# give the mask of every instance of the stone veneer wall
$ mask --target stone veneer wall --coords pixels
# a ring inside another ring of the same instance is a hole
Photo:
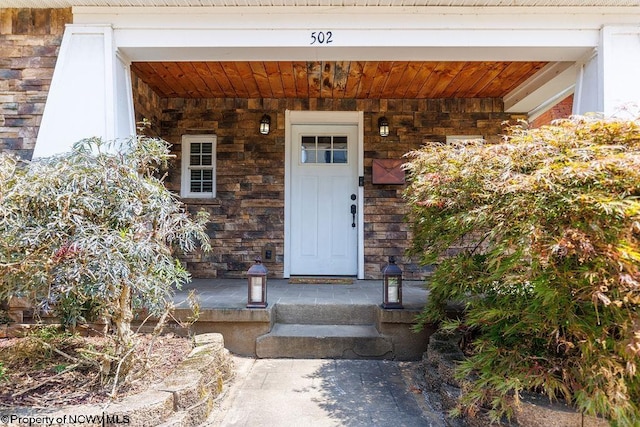
[[[389,185],[373,185],[371,178],[373,159],[393,158],[400,159],[408,152],[419,148],[429,141],[445,142],[447,135],[480,135],[488,140],[497,141],[502,134],[505,121],[515,121],[526,116],[503,113],[504,105],[500,99],[424,99],[420,100],[369,100],[364,103],[365,119],[364,163],[365,167],[365,274],[366,278],[380,278],[380,268],[385,265],[390,254],[397,256],[406,279],[421,279],[425,273],[413,260],[405,258],[404,253],[409,244],[411,237],[404,219],[407,208],[401,196],[405,186]],[[378,135],[377,120],[382,115],[388,118],[390,125],[390,135],[384,139]]]
[[[206,209],[212,217],[207,230],[213,241],[213,252],[205,256],[197,254],[186,259],[189,269],[194,277],[244,277],[246,271],[267,244],[273,244],[275,251],[274,262],[265,262],[271,276],[282,277],[283,271],[284,209],[284,112],[286,101],[234,99],[164,99],[161,126],[161,136],[173,145],[176,157],[166,181],[169,188],[179,194],[180,188],[181,139],[183,134],[217,134],[216,199],[184,199],[191,210]],[[257,126],[264,111],[270,111],[272,119],[272,132],[267,136],[259,134]]]
[[[22,9],[0,8],[0,151],[13,153],[23,158],[31,159],[35,144],[65,25],[72,22],[71,9]]]
[[[525,116],[505,113],[500,99],[374,100],[334,99],[161,99],[160,136],[173,144],[177,158],[170,171],[166,184],[173,190],[179,192],[181,138],[183,134],[217,134],[217,197],[212,200],[185,200],[191,209],[206,209],[212,216],[208,231],[214,242],[214,252],[205,256],[199,254],[186,259],[189,269],[195,277],[241,277],[268,243],[275,245],[275,261],[265,263],[272,277],[283,277],[284,211],[284,167],[285,155],[284,110],[343,111],[364,111],[365,223],[365,277],[371,279],[381,278],[380,270],[390,255],[398,256],[406,279],[420,279],[425,274],[413,261],[403,256],[410,237],[404,218],[406,208],[401,197],[404,186],[390,185],[373,185],[371,181],[372,160],[378,158],[401,158],[408,151],[419,148],[427,141],[444,141],[447,135],[481,135],[490,140],[499,139],[504,121],[521,119]],[[258,123],[264,112],[272,116],[272,132],[267,136],[258,134]],[[383,114],[389,119],[391,134],[384,139],[378,135],[377,120]],[[143,108],[157,115],[151,102]],[[137,110],[140,97],[135,97]]]
[[[145,118],[149,123],[149,127],[143,133],[149,136],[156,137],[160,137],[160,129],[162,110],[162,99],[145,83],[134,74],[131,75],[135,117],[136,123],[141,123]]]

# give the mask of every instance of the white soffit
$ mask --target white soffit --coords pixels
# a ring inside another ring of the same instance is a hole
[[[78,6],[129,7],[151,6],[156,7],[224,7],[249,6],[373,6],[377,7],[394,6],[419,7],[424,6],[461,7],[485,7],[489,6],[508,7],[621,7],[640,6],[640,0],[0,0],[0,7],[25,8],[62,8]]]
[[[575,85],[577,73],[575,64],[570,62],[556,62],[547,65],[526,81],[503,98],[506,112],[531,112],[555,97],[559,93],[564,93],[572,90]]]

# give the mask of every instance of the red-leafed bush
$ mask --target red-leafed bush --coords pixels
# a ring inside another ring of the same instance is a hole
[[[421,256],[424,264],[438,264],[429,284],[430,296],[421,320],[442,322],[442,329],[468,331],[473,339],[466,349],[470,357],[459,366],[459,376],[475,378],[471,387],[463,394],[461,410],[473,411],[488,407],[494,419],[513,413],[521,391],[540,391],[553,399],[562,398],[584,413],[607,417],[616,426],[633,426],[640,416],[640,121],[576,117],[534,130],[515,125],[500,143],[469,141],[447,144],[431,144],[409,154],[407,168],[411,181],[405,195],[411,208],[409,218],[413,233],[412,254]],[[465,304],[464,317],[447,321],[445,307],[453,301]],[[464,240],[466,249],[449,258],[442,255]]]

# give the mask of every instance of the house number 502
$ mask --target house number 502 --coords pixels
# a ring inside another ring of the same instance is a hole
[[[333,35],[331,31],[313,31],[315,32],[311,32],[311,40],[310,44],[312,45],[317,44],[324,44],[324,45],[332,43],[332,37]]]

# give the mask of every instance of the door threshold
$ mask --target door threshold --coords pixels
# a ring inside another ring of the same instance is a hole
[[[346,285],[353,284],[355,279],[354,277],[350,276],[337,277],[333,276],[297,276],[289,278],[288,284],[337,284]]]

